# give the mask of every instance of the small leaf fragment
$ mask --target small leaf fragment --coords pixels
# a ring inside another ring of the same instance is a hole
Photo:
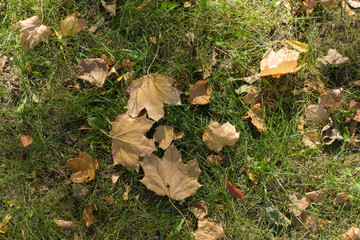
[[[344,103],[343,96],[343,88],[338,88],[340,89],[328,89],[326,93],[321,95],[319,99],[318,98],[318,103],[324,107],[328,107],[336,109],[342,107]]]
[[[258,184],[256,177],[254,176],[252,168],[248,168],[246,174],[247,172],[248,177],[254,184]]]
[[[308,192],[304,195],[312,202],[320,204],[321,203],[324,201],[326,195],[326,191],[323,189],[321,190],[320,190],[309,192]]]
[[[305,113],[307,120],[308,120],[315,125],[317,125],[327,120],[329,116],[328,112],[322,107],[322,105],[317,104],[314,104],[310,105],[306,108]]]
[[[265,205],[265,210],[266,216],[270,219],[275,222],[275,224],[284,226],[285,227],[291,225],[291,222],[285,215],[278,211],[273,203],[269,201],[267,201]]]
[[[106,0],[100,0],[102,5],[110,14],[110,16],[115,16],[116,14],[116,7],[117,5],[116,0],[110,0],[104,1]]]
[[[155,141],[159,143],[159,147],[165,150],[169,147],[174,139],[174,131],[173,127],[164,125],[161,125],[157,127],[153,137],[155,140]]]
[[[54,219],[55,224],[59,227],[63,229],[75,230],[77,228],[75,224],[71,221],[69,221],[58,219]]]
[[[339,193],[333,201],[334,204],[339,204],[344,202],[351,198],[352,198],[352,197],[344,193]]]
[[[351,227],[345,234],[338,238],[338,240],[360,240],[360,230],[359,228]]]
[[[24,135],[19,135],[20,142],[23,147],[26,147],[32,144],[33,140],[34,139],[30,136]]]
[[[86,204],[83,212],[83,220],[85,220],[86,226],[88,228],[97,221],[93,215],[93,209],[94,209],[92,205],[92,204],[88,203],[90,204]]]
[[[190,204],[190,211],[194,214],[196,218],[200,220],[207,216],[208,212],[208,209],[206,205],[205,201],[198,201]]]
[[[80,31],[84,30],[86,26],[87,22],[86,20],[82,19],[80,19],[77,17],[78,13],[73,13],[75,14],[68,15],[65,19],[60,21],[60,27],[62,32],[64,36],[76,37]]]
[[[231,195],[232,195],[238,198],[245,198],[245,195],[237,189],[227,180],[226,181],[226,186]]]
[[[125,186],[125,190],[123,194],[123,200],[126,201],[130,198],[129,197],[128,194],[129,196],[130,186],[126,184]]]
[[[240,134],[239,132],[236,132],[236,128],[228,122],[222,125],[215,121],[211,120],[207,130],[206,129],[203,135],[203,140],[206,145],[207,146],[212,150],[213,150],[217,152],[221,151],[222,149],[225,145],[230,146],[232,146],[238,141]]]
[[[66,164],[65,167],[71,170],[73,173],[70,180],[75,183],[80,183],[92,180],[95,176],[95,172],[98,166],[98,163],[96,159],[94,159],[88,154],[84,152],[80,152],[78,157],[70,159],[68,159]]]
[[[223,158],[219,155],[211,154],[213,155],[209,155],[207,158],[207,160],[212,166],[223,165],[224,163],[224,162]]]
[[[308,207],[310,203],[307,198],[298,193],[291,193],[289,197],[289,202],[288,206],[289,210],[294,216],[298,216]]]
[[[307,44],[294,40],[286,40],[286,41],[291,47],[300,52],[303,52],[304,53],[309,51],[309,48]]]
[[[201,220],[198,220],[198,227],[196,231],[194,232],[195,238],[197,240],[216,240],[225,237],[223,228],[222,228],[221,224],[217,224],[206,218],[205,218]]]

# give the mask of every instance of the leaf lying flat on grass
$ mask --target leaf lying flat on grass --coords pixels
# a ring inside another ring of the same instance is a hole
[[[192,160],[183,165],[181,155],[175,146],[170,146],[164,153],[163,159],[159,159],[153,154],[145,157],[141,163],[145,176],[141,181],[149,190],[154,191],[158,195],[163,196],[167,196],[172,199],[179,200],[184,199],[194,194],[201,185],[197,181],[198,176],[200,175],[201,171],[196,160]]]
[[[293,48],[298,51],[304,53],[309,51],[309,48],[307,44],[294,40],[287,40],[286,42]]]
[[[333,201],[334,204],[339,204],[344,202],[351,198],[352,198],[352,197],[344,193],[339,193]]]
[[[226,181],[226,186],[231,195],[232,195],[238,198],[245,198],[245,196],[242,192],[237,189],[227,180]]]
[[[64,35],[64,36],[75,37],[77,36],[79,32],[85,29],[87,22],[86,20],[82,19],[80,19],[77,17],[78,13],[73,13],[75,14],[68,15],[65,19],[60,21],[60,26],[61,30]]]
[[[94,85],[99,86],[97,87],[102,87],[108,75],[108,66],[106,62],[106,60],[100,58],[97,58],[93,59],[85,59],[81,61],[77,67],[78,75],[79,78],[87,81]]]
[[[307,107],[305,111],[306,119],[315,125],[317,125],[327,120],[329,116],[328,112],[320,105],[318,104],[312,104]]]
[[[157,127],[153,137],[155,140],[155,141],[159,143],[159,147],[165,150],[169,147],[174,139],[175,136],[173,127],[164,125],[162,125]]]
[[[205,218],[201,220],[198,220],[198,229],[194,232],[195,238],[197,240],[216,240],[225,237],[223,228],[222,228],[221,224],[217,224],[206,218]]]
[[[40,20],[38,16],[34,16],[30,18],[19,22],[20,28],[20,34],[22,49],[24,51],[32,48],[38,44],[45,38],[50,34],[50,28],[44,25],[42,25]]]
[[[71,181],[76,183],[80,183],[94,179],[95,175],[95,172],[98,166],[98,164],[97,160],[92,158],[89,154],[82,152],[80,152],[78,157],[76,158],[69,159],[66,164],[65,167],[71,170],[73,173],[71,177]]]
[[[205,105],[209,103],[210,101],[210,95],[212,91],[212,90],[211,86],[207,86],[207,80],[204,80],[196,82],[196,84],[190,87],[189,96],[190,94],[190,99],[191,104],[196,105]]]
[[[128,112],[122,115],[118,115],[115,121],[112,125],[112,129],[111,133],[112,139],[112,152],[114,163],[114,165],[121,164],[127,168],[138,171],[139,169],[139,157],[142,156],[148,155],[157,149],[156,148],[153,140],[147,139],[144,135],[151,127],[153,125],[153,121],[146,119],[145,116],[134,118],[131,117]]]
[[[108,1],[101,0],[101,3],[104,8],[110,13],[110,16],[115,16],[116,14],[116,0],[106,0]]]
[[[86,204],[83,212],[83,220],[85,220],[86,225],[87,229],[89,227],[96,222],[97,222],[97,221],[93,215],[93,209],[94,209],[92,205],[93,204]]]
[[[294,216],[298,216],[308,207],[310,203],[307,198],[298,193],[291,193],[289,197],[289,202],[288,206],[289,210]]]
[[[194,214],[196,218],[200,220],[207,216],[208,212],[208,209],[206,205],[205,201],[198,201],[190,204],[190,211]]]
[[[320,204],[321,203],[324,201],[326,195],[326,191],[322,189],[323,190],[319,190],[310,192],[308,192],[304,195],[312,202]]]
[[[58,219],[54,219],[55,224],[59,227],[64,229],[75,230],[77,228],[75,224],[71,221],[69,221]]]
[[[327,55],[317,60],[320,61],[322,66],[324,67],[329,66],[334,66],[336,67],[346,63],[350,61],[351,60],[347,57],[343,57],[336,49],[329,49]]]
[[[129,109],[130,116],[134,117],[138,116],[141,110],[146,109],[149,117],[150,118],[156,121],[164,117],[164,113],[163,104],[165,103],[171,105],[181,105],[180,93],[182,93],[171,85],[176,81],[171,78],[161,74],[149,74],[151,75],[146,75],[138,79],[134,80],[126,90],[130,95],[128,103],[126,107]]]
[[[33,140],[34,139],[30,136],[24,135],[19,135],[20,142],[23,147],[26,147],[32,144]]]
[[[345,234],[338,238],[338,240],[360,240],[360,230],[359,228],[351,227]]]
[[[237,141],[239,139],[240,133],[236,132],[236,128],[228,122],[222,125],[221,125],[217,122],[211,120],[207,130],[206,129],[203,135],[203,140],[208,147],[212,150],[219,152],[225,145],[229,146],[233,146]]]

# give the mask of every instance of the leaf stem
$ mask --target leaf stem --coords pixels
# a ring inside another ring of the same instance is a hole
[[[159,37],[158,41],[159,41],[156,53],[150,65],[147,70],[147,75],[151,75],[150,74],[149,71],[150,73],[150,68],[151,68],[158,54],[160,46],[160,42],[161,36],[160,34]]]
[[[174,208],[180,213],[184,220],[188,229],[188,231],[190,235],[191,236],[192,236],[190,228],[188,223],[185,217],[179,209],[175,206],[171,200],[172,199],[168,196],[169,201]]]

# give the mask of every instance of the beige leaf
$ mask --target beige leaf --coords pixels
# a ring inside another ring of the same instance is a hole
[[[26,147],[32,144],[33,140],[34,139],[30,136],[24,135],[19,135],[20,142],[23,147]]]
[[[93,59],[85,59],[81,61],[77,67],[78,75],[79,78],[87,81],[94,85],[99,86],[97,87],[102,87],[108,75],[108,65],[106,64],[106,60],[100,58],[97,58]]]
[[[106,0],[108,1],[101,0],[101,3],[104,8],[110,13],[110,16],[115,16],[116,14],[116,0]]]
[[[141,181],[148,189],[161,196],[165,195],[172,199],[179,200],[184,199],[194,194],[201,185],[196,181],[201,171],[195,159],[190,161],[186,164],[183,165],[181,155],[175,146],[170,146],[164,153],[163,159],[159,159],[153,154],[145,157],[141,163],[145,176]]]
[[[34,16],[30,18],[19,22],[20,28],[20,34],[22,49],[24,51],[32,48],[42,41],[45,38],[49,35],[50,35],[50,30],[51,29],[46,26],[41,24],[41,21],[38,16]]]
[[[73,173],[70,180],[75,183],[80,183],[92,180],[95,176],[95,172],[98,166],[98,163],[96,159],[94,159],[88,154],[84,152],[80,152],[78,157],[76,158],[68,159],[66,164],[65,167],[71,170]]]
[[[126,91],[130,94],[130,98],[127,105],[127,109],[129,109],[130,116],[137,117],[142,109],[146,109],[149,117],[154,120],[157,121],[163,117],[164,117],[164,113],[163,104],[165,103],[171,105],[181,105],[180,93],[182,93],[172,86],[175,80],[164,75],[160,74],[149,74],[151,75],[146,75],[132,82]]]
[[[200,220],[204,218],[208,213],[208,209],[206,205],[205,201],[198,201],[190,204],[190,211],[194,214],[196,218]]]
[[[351,227],[345,234],[338,238],[338,240],[360,240],[360,230],[359,228]]]
[[[87,228],[89,227],[96,222],[97,222],[97,221],[93,215],[93,208],[92,204],[86,204],[83,212],[83,220],[85,220],[85,221]]]
[[[360,8],[360,1],[351,0],[347,0],[347,3],[351,6],[349,7],[356,8]]]
[[[58,219],[54,219],[55,224],[59,227],[65,229],[74,230],[76,229],[76,225],[71,221],[69,221]]]
[[[247,118],[250,117],[251,119],[252,124],[256,127],[258,131],[262,133],[266,132],[265,117],[265,115],[262,108],[261,103],[254,104],[256,105],[251,106],[251,108],[243,118]]]
[[[222,125],[215,121],[211,120],[207,130],[206,129],[203,135],[203,140],[208,147],[212,150],[213,150],[217,152],[221,151],[222,149],[225,145],[230,146],[232,146],[238,141],[240,134],[239,132],[236,132],[236,128],[228,122]]]
[[[323,142],[327,145],[331,145],[332,144],[336,141],[343,141],[344,139],[340,132],[339,127],[335,119],[331,116],[329,118],[329,123],[325,126],[324,127],[321,132],[321,136],[322,142]]]
[[[225,237],[223,228],[222,228],[221,224],[217,224],[206,218],[205,219],[199,220],[198,221],[198,227],[196,231],[194,232],[195,238],[197,240],[215,240],[220,239]]]
[[[76,37],[80,31],[84,30],[86,26],[87,22],[86,20],[82,19],[80,19],[77,17],[78,13],[73,13],[75,14],[68,15],[65,19],[60,21],[60,26],[61,30],[64,35],[65,36]]]
[[[354,86],[360,87],[360,80],[358,80],[354,82]]]
[[[347,11],[348,16],[354,16],[356,13],[349,5],[345,0],[342,0],[341,4],[344,9],[345,7],[346,13]]]
[[[115,184],[123,173],[123,171],[120,171],[111,176],[112,184]]]
[[[301,216],[300,217],[306,228],[310,230],[312,233],[316,233],[318,232],[317,227],[318,224],[317,219],[315,214],[311,214],[305,211],[301,214]]]
[[[286,42],[293,48],[298,51],[304,53],[309,51],[309,48],[307,44],[294,40],[287,40]]]
[[[352,197],[344,193],[339,193],[333,201],[334,204],[339,204],[344,202],[351,198],[352,198]]]
[[[342,107],[344,103],[343,96],[343,88],[338,88],[340,89],[328,89],[326,93],[321,95],[319,99],[318,98],[318,103],[324,107],[328,107],[336,109]]]
[[[324,200],[326,195],[326,191],[324,190],[316,190],[318,191],[314,191],[306,193],[305,196],[312,202],[321,204]]]
[[[191,86],[189,91],[190,99],[191,104],[196,105],[205,105],[209,103],[210,101],[210,95],[212,91],[212,90],[211,86],[207,86],[207,80],[196,81],[195,85]]]
[[[264,76],[273,75],[274,77],[278,77],[284,74],[288,73],[292,73],[297,71],[301,69],[306,64],[297,67],[297,62],[300,53],[296,51],[287,49],[288,48],[283,48],[276,52],[271,48],[266,51],[260,63],[261,72],[260,72],[259,76]]]
[[[288,206],[290,213],[291,213],[295,216],[299,216],[309,205],[310,204],[307,198],[298,193],[291,193],[289,197],[289,202]]]
[[[325,67],[328,66],[339,66],[346,63],[350,61],[351,60],[347,57],[343,57],[336,49],[329,49],[328,54],[318,60],[321,61],[321,65]]]
[[[307,120],[308,120],[315,125],[317,125],[327,120],[329,116],[328,112],[321,106],[323,105],[315,104],[311,104],[313,105],[309,105],[305,111],[305,113]]]
[[[184,8],[188,8],[191,7],[192,3],[191,5],[191,2],[187,1],[185,3],[184,1],[184,5],[183,3]]]
[[[150,129],[153,124],[153,121],[149,120],[144,116],[135,118],[131,118],[128,112],[122,115],[118,115],[115,121],[112,125],[111,137],[113,138],[112,143],[112,152],[114,163],[114,165],[121,164],[127,168],[138,171],[139,169],[139,157],[147,155],[151,153],[156,150],[154,140],[150,140],[143,135]]]
[[[174,139],[174,131],[173,127],[164,125],[162,125],[157,127],[153,137],[155,140],[155,141],[159,143],[159,147],[165,150],[169,147]]]

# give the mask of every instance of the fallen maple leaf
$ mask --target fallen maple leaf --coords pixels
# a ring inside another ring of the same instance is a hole
[[[83,221],[84,219],[87,227],[87,228],[89,227],[96,222],[97,222],[97,221],[93,215],[93,208],[92,204],[88,203],[90,204],[86,204],[83,212]]]
[[[75,14],[68,15],[65,19],[60,21],[60,26],[61,30],[64,35],[65,36],[76,37],[80,31],[84,30],[86,26],[87,22],[86,20],[82,19],[80,19],[77,17],[78,13],[73,13]]]
[[[189,91],[190,99],[191,104],[196,105],[205,105],[209,103],[210,101],[210,95],[212,91],[212,90],[211,86],[207,86],[207,80],[196,81],[195,85],[191,86]]]
[[[153,154],[145,157],[141,163],[145,176],[141,181],[149,190],[154,191],[158,195],[163,196],[167,196],[172,199],[179,200],[184,199],[194,194],[201,185],[196,181],[201,172],[195,159],[190,161],[186,164],[183,165],[181,155],[175,146],[170,146],[164,153],[163,159],[159,159]]]
[[[92,158],[89,154],[82,152],[80,152],[78,157],[67,160],[65,167],[71,170],[73,173],[71,177],[71,181],[76,183],[80,183],[94,179],[95,175],[95,172],[98,166],[98,164],[97,160]]]
[[[24,51],[32,48],[42,41],[45,38],[50,34],[50,28],[46,26],[41,24],[41,21],[38,16],[34,16],[30,18],[19,22],[20,28],[20,36],[22,48]]]
[[[20,142],[23,147],[26,147],[32,144],[33,140],[34,139],[30,136],[24,135],[19,135]]]
[[[239,139],[240,133],[236,132],[236,128],[228,122],[222,125],[215,121],[211,120],[207,130],[206,129],[203,135],[203,140],[208,147],[212,150],[219,152],[225,145],[229,146],[233,146],[237,141]]]
[[[338,240],[360,240],[360,230],[359,228],[351,227],[345,234],[338,238]]]
[[[157,127],[153,137],[155,140],[155,141],[159,143],[159,147],[165,150],[169,147],[174,139],[175,136],[173,127],[164,125],[162,125]]]
[[[101,3],[104,8],[110,13],[110,16],[115,16],[116,14],[116,0],[106,0],[108,1],[101,0]]]
[[[97,58],[93,59],[85,59],[81,61],[77,67],[78,75],[79,78],[87,81],[94,85],[99,86],[97,87],[102,87],[108,75],[108,65],[106,64],[106,60],[100,58]]]
[[[294,216],[298,216],[308,207],[310,203],[308,199],[300,194],[298,193],[291,193],[289,197],[289,202],[288,206],[289,210]]]
[[[226,186],[231,195],[232,195],[238,198],[245,198],[245,195],[237,189],[227,180],[226,181]]]
[[[196,231],[194,232],[195,238],[197,240],[216,240],[225,237],[223,228],[222,228],[221,224],[217,224],[206,218],[205,218],[201,220],[198,220],[198,227]]]
[[[296,51],[287,49],[288,48],[283,48],[276,52],[271,48],[266,51],[260,63],[261,72],[260,72],[259,76],[266,76],[271,75],[274,77],[278,78],[282,75],[295,72],[301,69],[305,64],[297,66],[297,62],[300,53]]]
[[[190,204],[190,211],[194,214],[196,218],[200,220],[204,218],[208,213],[208,209],[205,203],[205,201],[198,201]]]
[[[146,119],[145,116],[134,118],[131,117],[127,111],[124,115],[118,115],[115,121],[112,125],[111,135],[113,139],[112,144],[112,152],[114,163],[114,165],[121,164],[127,168],[138,171],[139,169],[139,157],[147,155],[151,153],[156,150],[154,140],[147,139],[144,135],[151,127],[153,125],[153,121]]]
[[[146,109],[149,117],[154,120],[157,121],[163,117],[164,117],[164,113],[163,104],[165,103],[171,105],[181,105],[180,93],[182,93],[171,85],[176,81],[171,78],[161,74],[149,74],[151,75],[146,75],[138,79],[134,80],[126,90],[130,95],[129,101],[126,107],[129,109],[130,116],[137,117],[142,109]]]

